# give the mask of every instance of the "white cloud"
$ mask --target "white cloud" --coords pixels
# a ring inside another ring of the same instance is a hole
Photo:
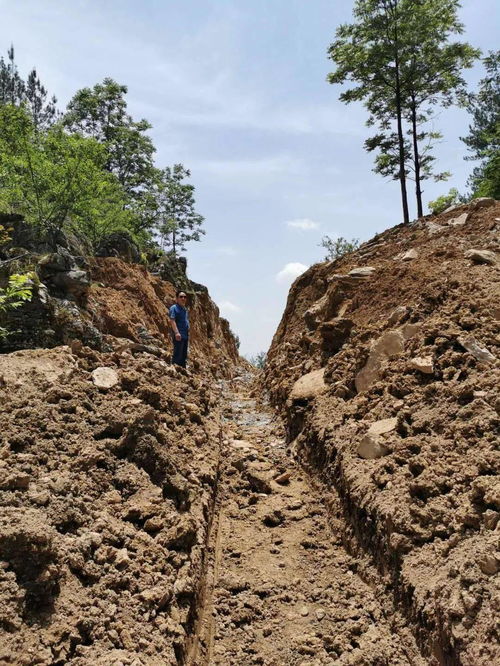
[[[279,283],[284,284],[292,282],[295,278],[302,274],[309,267],[299,262],[291,262],[286,264],[282,270],[276,275],[276,281]]]
[[[219,304],[219,308],[222,314],[226,314],[229,313],[231,314],[240,313],[242,310],[239,306],[229,301],[224,301]]]
[[[318,229],[320,225],[312,220],[307,218],[302,218],[298,219],[291,220],[286,222],[286,225],[291,228],[298,229],[304,231],[309,231],[313,230]]]

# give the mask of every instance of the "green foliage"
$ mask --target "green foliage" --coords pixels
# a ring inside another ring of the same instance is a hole
[[[354,238],[349,241],[342,237],[340,237],[333,239],[328,236],[323,236],[320,246],[326,250],[325,261],[333,261],[347,254],[356,250],[359,246],[359,240]]]
[[[195,211],[194,186],[188,183],[183,182],[185,178],[190,178],[190,171],[184,168],[182,164],[175,164],[172,168],[168,167],[159,172],[159,177],[156,183],[156,192],[157,218],[156,229],[159,235],[161,246],[166,250],[172,251],[175,256],[179,250],[183,251],[187,242],[200,240],[205,231],[201,228],[204,218]]]
[[[37,132],[25,109],[9,105],[0,106],[0,207],[4,210],[21,214],[31,223],[43,230],[68,226],[81,231],[90,241],[93,247],[97,246],[102,236],[111,231],[128,229],[130,222],[131,213],[125,209],[126,197],[116,178],[104,170],[105,152],[95,140],[67,134],[59,124],[54,125],[44,132]]]
[[[489,196],[500,199],[500,51],[490,52],[483,60],[487,75],[480,81],[478,92],[469,96],[467,107],[472,116],[473,123],[469,127],[469,135],[462,139],[472,154],[465,159],[480,160],[480,164],[475,168],[468,182],[473,196]]]
[[[264,369],[267,358],[267,352],[263,351],[262,351],[253,356],[252,356],[248,359],[250,363],[254,366],[259,369]]]
[[[185,182],[191,173],[180,164],[162,169],[155,168],[153,161],[155,147],[147,133],[151,126],[145,119],[135,121],[127,111],[126,87],[109,78],[91,88],[80,89],[72,98],[64,115],[58,118],[55,98],[47,99],[47,93],[34,68],[25,82],[19,74],[11,47],[7,60],[0,59],[0,211],[20,214],[43,233],[53,228],[68,228],[83,235],[94,250],[108,233],[127,230],[143,250],[158,249],[157,240],[174,254],[184,249],[187,242],[201,239],[203,217],[195,211],[194,186]],[[0,241],[6,236],[2,231]]]
[[[25,82],[19,74],[15,61],[14,49],[12,45],[8,52],[8,58],[7,62],[0,57],[0,104],[10,104],[19,106],[23,105],[30,116],[36,131],[46,129],[56,121],[58,114],[56,106],[57,100],[54,95],[48,99],[48,92],[42,84],[34,67]]]
[[[32,288],[34,276],[32,273],[22,275],[18,274],[12,274],[9,278],[6,288],[0,288],[0,314],[4,313],[11,309],[16,309],[32,298]],[[5,338],[8,334],[8,330],[0,326],[0,339]]]
[[[462,203],[465,203],[464,199],[456,188],[452,188],[448,193],[437,198],[437,199],[428,203],[429,209],[433,215],[438,215],[444,211],[451,206],[458,205]]]
[[[335,84],[354,83],[339,96],[346,103],[363,101],[369,113],[368,126],[377,126],[378,132],[365,143],[366,151],[378,151],[374,171],[400,181],[404,221],[409,221],[407,194],[407,177],[415,179],[418,214],[422,214],[421,182],[427,178],[446,180],[448,173],[434,173],[432,147],[441,134],[427,128],[435,114],[435,107],[439,105],[447,106],[463,94],[465,84],[461,74],[463,68],[470,67],[479,52],[465,43],[448,42],[450,35],[463,32],[463,27],[457,18],[458,0],[356,0],[354,8],[354,24],[340,26],[328,52],[338,68],[328,76],[329,82]]]

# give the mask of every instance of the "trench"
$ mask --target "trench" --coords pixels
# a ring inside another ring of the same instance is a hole
[[[182,663],[188,666],[280,666],[364,665],[421,666],[431,663],[421,655],[407,620],[386,591],[386,582],[362,553],[358,556],[346,548],[343,537],[349,532],[340,499],[333,488],[325,488],[314,473],[296,464],[288,451],[282,425],[272,409],[256,401],[250,373],[226,384],[223,397],[225,407],[222,437],[221,462],[195,609]]]

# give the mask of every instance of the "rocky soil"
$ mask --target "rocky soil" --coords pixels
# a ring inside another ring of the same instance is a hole
[[[344,519],[343,540],[351,553],[375,563],[387,591],[406,618],[428,663],[475,666],[499,662],[500,558],[499,412],[499,369],[500,271],[499,258],[500,202],[479,200],[474,204],[384,232],[352,254],[334,262],[315,265],[297,280],[290,291],[287,307],[268,356],[266,383],[273,402],[284,414],[291,451],[340,496]]]

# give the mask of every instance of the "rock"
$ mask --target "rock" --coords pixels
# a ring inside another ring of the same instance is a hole
[[[416,357],[412,358],[409,362],[409,367],[422,373],[432,375],[434,372],[433,358],[429,356],[425,357]]]
[[[473,209],[477,209],[484,208],[492,206],[496,204],[496,200],[492,198],[488,197],[480,197],[471,201],[470,206]]]
[[[161,517],[157,515],[158,516],[153,516],[147,519],[144,525],[144,531],[151,533],[157,532],[165,527],[165,522]]]
[[[465,224],[467,222],[469,215],[468,213],[464,213],[459,216],[459,217],[451,219],[448,223],[449,225],[454,226],[461,226]]]
[[[130,235],[126,232],[113,232],[102,239],[97,249],[96,256],[101,257],[118,257],[130,263],[138,263],[141,258],[140,251]]]
[[[289,403],[298,400],[309,400],[324,392],[328,388],[324,380],[324,368],[321,368],[300,377],[293,386],[289,396]]]
[[[368,390],[380,377],[380,372],[382,364],[389,359],[401,356],[404,351],[404,337],[401,331],[397,330],[390,330],[382,334],[372,345],[367,362],[363,368],[357,375],[355,379],[355,385],[358,392]]]
[[[464,256],[469,259],[475,263],[482,264],[496,265],[497,261],[496,253],[492,251],[486,250],[474,249],[470,249],[465,252]]]
[[[318,621],[321,621],[325,616],[325,611],[321,609],[317,609],[315,612],[316,617]]]
[[[496,357],[492,354],[485,348],[480,346],[476,339],[472,336],[460,336],[456,339],[462,347],[467,351],[473,355],[477,360],[482,361],[490,362],[494,361]]]
[[[418,252],[414,249],[410,249],[402,255],[401,260],[404,261],[410,261],[418,258]]]
[[[348,274],[350,277],[362,279],[371,277],[376,271],[376,267],[365,266],[367,267],[363,267],[352,269]]]
[[[485,553],[479,560],[479,566],[482,572],[488,575],[493,575],[497,573],[500,569],[500,559],[493,553]]]
[[[82,270],[73,270],[66,272],[58,272],[49,280],[53,285],[62,290],[76,296],[80,295],[86,292],[90,285],[90,280],[87,272]]]
[[[114,560],[115,563],[118,568],[127,568],[130,564],[131,560],[130,559],[127,549],[123,548],[119,549]]]
[[[305,617],[309,615],[309,610],[307,606],[304,606],[300,608],[300,612],[299,610],[301,616]]]
[[[23,490],[28,489],[31,479],[30,475],[25,473],[19,472],[13,472],[3,477],[3,469],[0,473],[0,490],[17,490],[15,489]]]
[[[396,429],[397,425],[397,417],[390,418],[379,420],[371,424],[368,430],[368,434],[375,436],[385,434],[391,432]]]
[[[432,235],[443,231],[443,226],[441,225],[436,224],[432,222],[429,222],[423,227]]]
[[[290,479],[291,475],[291,471],[286,471],[278,476],[273,480],[280,485],[284,485],[288,483]]]
[[[263,518],[263,522],[266,526],[271,527],[276,527],[284,522],[284,517],[283,513],[279,510],[273,510],[265,515]]]
[[[251,489],[258,493],[272,494],[271,478],[269,474],[267,473],[251,469],[247,469],[245,475],[249,484]]]
[[[357,451],[359,456],[365,459],[374,459],[382,457],[389,453],[389,449],[384,444],[380,437],[378,436],[367,433],[363,438],[358,446]]]
[[[409,308],[405,306],[399,306],[388,316],[387,324],[390,326],[400,323],[404,316],[409,312]]]
[[[107,367],[97,367],[92,373],[92,379],[94,383],[98,388],[103,389],[108,389],[114,387],[119,381],[118,373],[113,368]]]

